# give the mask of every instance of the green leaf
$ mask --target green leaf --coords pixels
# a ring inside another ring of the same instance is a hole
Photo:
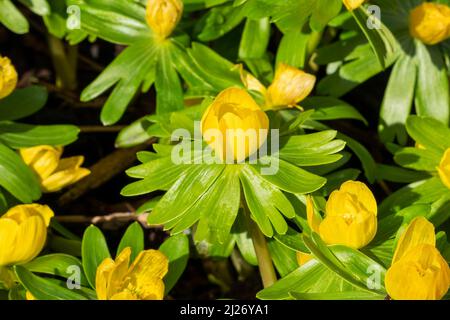
[[[156,111],[157,114],[169,113],[178,110],[183,109],[183,92],[180,81],[172,63],[170,47],[160,51],[156,67],[155,88],[157,92]]]
[[[205,25],[202,31],[198,36],[199,39],[204,42],[214,40],[222,36],[233,29],[241,23],[244,18],[242,7],[236,7],[229,5],[225,6],[213,8],[208,12],[206,18]]]
[[[116,256],[120,254],[124,248],[131,247],[131,253],[130,262],[133,262],[139,253],[144,250],[144,233],[141,226],[138,222],[133,222],[127,229],[121,240],[117,249]]]
[[[383,143],[392,142],[396,136],[401,145],[405,145],[407,141],[407,137],[405,128],[405,124],[411,110],[415,87],[417,70],[415,63],[408,55],[402,55],[397,61],[394,66],[385,92],[380,114],[379,134]]]
[[[224,168],[222,165],[193,165],[189,171],[182,174],[181,178],[172,186],[158,203],[148,218],[149,224],[165,224],[184,215],[202,196],[216,180],[220,175]],[[198,217],[202,212],[197,212]]]
[[[232,233],[235,239],[238,248],[242,256],[246,262],[254,266],[258,265],[256,254],[253,243],[248,231],[244,215],[241,210],[236,218],[235,222],[233,226],[233,230]]]
[[[288,274],[298,268],[298,264],[296,256],[296,252],[286,247],[273,239],[269,239],[268,243],[268,247],[271,257],[278,272],[282,277]]]
[[[14,266],[14,270],[20,283],[38,300],[88,300],[85,296],[73,290],[68,289],[51,281],[37,276],[32,273],[26,269],[22,266]]]
[[[419,41],[416,41],[416,45],[418,65],[418,74],[416,96],[415,98],[417,114],[421,116],[428,116],[436,119],[447,125],[449,124],[450,116],[450,97],[448,76],[442,54],[438,46],[426,46]]]
[[[305,253],[309,252],[309,250],[305,245],[302,238],[301,233],[300,233],[293,229],[289,227],[287,232],[283,235],[274,235],[274,239],[286,247],[294,251],[299,251]]]
[[[450,148],[450,129],[445,125],[441,122],[432,118],[415,116],[410,116],[407,120],[406,125],[407,131],[410,136],[418,143],[424,147],[431,152],[440,155],[448,148]]]
[[[313,166],[331,163],[338,161],[342,156],[336,153],[342,150],[345,146],[345,142],[341,140],[333,140],[336,136],[337,132],[332,130],[327,130],[325,131],[303,135],[290,136],[286,138],[282,138],[280,144],[279,157],[283,160],[287,161],[298,166]]]
[[[268,18],[264,18],[256,20],[247,19],[245,25],[240,44],[239,51],[238,55],[240,59],[250,59],[261,58],[265,55],[270,38],[271,31],[270,22]]]
[[[125,110],[144,81],[154,77],[154,71],[156,55],[156,47],[150,39],[135,43],[126,49],[81,93],[81,101],[88,101],[97,97],[110,88],[115,85],[115,87],[102,109],[101,118],[103,124],[108,125],[116,123],[122,116]]]
[[[384,277],[382,275],[386,270],[380,265],[360,252],[356,250],[343,246],[338,245],[328,248],[324,242],[320,238],[317,234],[312,233],[312,239],[304,235],[303,238],[305,244],[316,258],[321,261],[324,265],[348,282],[356,287],[370,292],[372,291],[381,295],[385,295],[384,283],[383,282]],[[380,279],[379,288],[369,289],[368,285],[369,277],[373,274],[368,270],[373,270],[375,267],[380,274]],[[339,255],[334,251],[341,253],[341,255]]]
[[[263,233],[268,237],[272,237],[273,233],[272,224],[278,234],[285,234],[289,228],[282,214],[288,218],[292,218],[295,217],[295,211],[291,204],[283,193],[277,188],[265,180],[254,167],[247,165],[243,167],[240,177],[246,201],[250,211],[252,219],[256,222]]]
[[[41,195],[38,179],[28,167],[16,153],[4,145],[0,143],[0,175],[3,179],[0,179],[0,185],[4,188],[16,198],[24,203],[30,203],[38,199]]]
[[[299,29],[290,31],[289,33],[284,34],[282,38],[278,47],[276,58],[276,64],[283,63],[287,64],[291,66],[299,68],[303,68],[305,64],[307,54],[308,44],[311,37],[311,33],[307,33],[303,30],[299,28]]]
[[[0,0],[0,22],[6,26],[9,29],[15,33],[22,34],[28,33],[29,29],[29,25],[27,20],[22,14],[14,5],[11,0]]]
[[[310,22],[311,29],[315,31],[320,31],[324,29],[327,25],[334,17],[338,15],[341,10],[342,6],[342,0],[316,0],[316,7],[311,17]]]
[[[286,161],[272,157],[265,157],[259,160],[266,160],[272,164],[270,165],[279,169],[274,174],[262,174],[261,177],[270,183],[285,191],[292,193],[304,194],[313,192],[325,185],[326,179],[311,173],[296,166]],[[260,165],[251,165],[257,170],[261,171],[266,166]]]
[[[12,148],[16,149],[42,145],[65,146],[77,140],[79,129],[78,127],[70,125],[31,125],[6,121],[4,122],[0,122],[0,141]]]
[[[380,24],[381,28],[368,28],[368,22],[371,18],[376,19],[374,15],[370,15],[370,13],[362,6],[357,9],[351,12],[353,16],[368,40],[371,46],[374,51],[376,56],[379,63],[383,69],[388,65],[393,56],[397,55],[397,42],[395,38],[391,32],[381,21],[377,20]]]
[[[71,276],[74,272],[70,268],[74,266],[79,268],[80,272],[80,284],[83,286],[88,286],[89,284],[86,277],[82,271],[82,266],[81,262],[78,258],[65,254],[56,253],[38,257],[22,266],[28,270],[35,273],[40,273],[58,276],[59,277],[67,278]]]
[[[80,10],[81,26],[83,30],[93,36],[98,37],[113,43],[129,45],[141,40],[149,41],[152,36],[152,32],[145,22],[145,6],[134,1],[120,1],[98,0],[93,1],[87,0],[68,0],[68,6],[73,5],[78,6]]]
[[[92,225],[86,229],[84,233],[82,243],[82,261],[85,273],[88,280],[92,288],[95,288],[96,281],[95,283],[97,269],[104,259],[110,258],[110,254],[105,238],[100,229]]]
[[[164,241],[164,243],[160,246],[159,250],[168,258],[169,262],[169,270],[168,274],[164,277],[165,289],[166,294],[171,290],[183,273],[187,265],[189,258],[190,251],[189,246],[189,240],[187,236],[183,234],[179,234],[171,237]]]
[[[195,240],[199,242],[204,241],[211,243],[224,243],[229,238],[231,229],[238,213],[240,202],[240,196],[239,167],[232,166],[226,166],[221,174],[210,188],[194,206],[190,211],[196,211],[193,215],[198,216],[198,210],[202,213],[195,233]],[[184,228],[179,226],[175,229],[179,231]],[[186,213],[185,217],[191,214]]]
[[[436,154],[427,150],[411,147],[407,147],[400,150],[395,154],[394,159],[396,163],[403,167],[420,171],[429,171],[434,172],[439,165],[440,161],[439,155]]]
[[[382,296],[367,292],[355,291],[345,291],[341,292],[335,292],[313,293],[308,293],[290,292],[291,296],[297,300],[382,300],[385,298]]]
[[[394,166],[379,164],[377,164],[376,176],[378,180],[382,180],[400,183],[410,183],[421,180],[426,179],[430,177],[427,173],[410,170]]]
[[[363,117],[359,111],[352,106],[345,102],[339,99],[331,97],[309,97],[301,103],[303,108],[310,108],[314,109],[314,113],[312,114],[311,119],[318,120],[325,120],[348,119],[352,119],[362,121],[365,125],[369,125],[368,124],[367,120]]]
[[[17,89],[13,91],[10,95],[0,100],[0,121],[9,120],[15,120],[20,119],[26,117],[35,113],[39,110],[46,104],[48,95],[45,87],[39,86],[31,86],[21,89]]]

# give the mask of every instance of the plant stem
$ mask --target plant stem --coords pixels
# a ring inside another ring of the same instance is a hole
[[[56,37],[52,35],[49,35],[48,38],[49,47],[54,66],[56,73],[57,83],[56,81],[57,86],[69,90],[73,90],[77,87],[76,70],[77,50],[77,46],[69,46],[67,54],[66,52],[64,44],[61,40]]]
[[[265,236],[264,236],[255,222],[251,219],[249,210],[244,200],[243,199],[244,214],[246,218],[248,229],[249,234],[252,239],[258,262],[259,269],[264,288],[266,288],[270,286],[276,282],[277,278],[268,247]]]

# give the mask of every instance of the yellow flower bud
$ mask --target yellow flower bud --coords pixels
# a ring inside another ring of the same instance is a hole
[[[180,20],[182,15],[183,9],[183,2],[180,0],[148,0],[146,10],[146,19],[147,23],[156,35],[162,38],[168,37],[173,31]]]
[[[0,218],[0,266],[3,266],[26,263],[35,258],[40,252],[45,244],[47,233],[47,227],[54,213],[48,206],[36,204],[29,204],[27,205],[19,205],[12,208]]]
[[[346,8],[350,11],[352,11],[358,8],[363,4],[365,0],[343,0],[343,2]]]
[[[105,259],[97,268],[96,277],[96,289],[98,300],[162,300],[164,296],[164,283],[162,280],[168,271],[168,260],[160,251],[154,250],[147,250],[140,252],[130,267],[130,260],[131,250],[128,246],[116,257],[115,261],[110,258]]]
[[[222,160],[236,160],[240,162],[256,152],[263,144],[266,141],[269,127],[269,120],[267,116],[245,90],[237,88],[230,88],[221,92],[207,109],[204,114],[201,121],[201,130],[204,139]]]
[[[445,152],[440,162],[440,164],[437,169],[442,182],[442,183],[450,189],[450,148],[448,148]]]
[[[39,176],[42,192],[55,192],[60,190],[67,186],[75,183],[90,174],[90,170],[80,167],[84,161],[84,156],[78,156],[61,159],[63,149],[59,147],[55,147],[43,145],[42,146],[20,149],[20,154],[25,163]]]
[[[312,230],[320,234],[321,238],[328,244],[341,244],[356,249],[366,246],[375,236],[377,229],[377,203],[371,191],[364,183],[353,181],[347,181],[341,185],[340,189],[332,192],[326,204],[326,211],[325,218],[321,222],[314,216],[314,210],[312,201],[307,201],[307,210],[308,222]]]
[[[0,56],[0,99],[4,98],[10,94],[15,88],[17,84],[18,79],[18,75],[16,71],[9,58]]]
[[[450,9],[447,5],[434,3],[425,2],[412,10],[410,14],[409,27],[411,36],[418,39],[428,45],[434,45],[447,39],[450,37]]]
[[[434,226],[423,217],[418,217],[412,221],[399,239],[391,267],[388,270],[385,277],[385,283],[386,289],[391,298],[398,300],[434,300],[441,299],[447,292],[450,285],[450,269],[447,263],[435,246],[436,238],[435,240]]]
[[[299,102],[305,99],[313,90],[316,80],[315,76],[293,67],[280,63],[276,70],[274,80],[267,90],[265,109],[273,109],[273,110],[296,106]]]

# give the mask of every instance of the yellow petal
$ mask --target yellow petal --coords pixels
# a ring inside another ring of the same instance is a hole
[[[266,104],[265,109],[274,109],[272,110],[281,109],[287,107],[293,107],[306,98],[312,91],[315,85],[316,77],[296,68],[280,63],[276,71],[274,79],[272,83],[267,90],[266,99]]]
[[[313,259],[313,256],[310,254],[304,253],[299,251],[297,252],[296,253],[297,261],[299,266],[301,266],[305,264],[312,259]]]
[[[448,265],[439,252],[434,246],[427,244],[422,244],[410,249],[406,255],[392,265],[388,270],[385,277],[385,283],[386,289],[391,298],[398,300],[435,300],[440,299],[447,293],[450,283],[450,270]]]
[[[255,91],[260,93],[263,95],[265,95],[267,91],[265,87],[258,79],[248,72],[243,68],[242,64],[239,64],[239,68],[240,72],[241,80],[245,87],[249,90]]]
[[[114,296],[115,294],[124,290],[124,281],[127,275],[129,267],[131,252],[131,247],[126,247],[128,248],[123,249],[120,253],[116,258],[114,262],[115,266],[111,271],[109,275],[108,284],[107,296],[110,297]]]
[[[310,226],[311,230],[317,233],[319,232],[319,227],[321,222],[316,215],[314,209],[314,205],[312,197],[308,195],[306,198],[306,208],[308,225]]]
[[[182,16],[183,10],[183,2],[180,0],[148,0],[146,10],[146,16],[145,16],[147,23],[156,35],[161,38],[165,38],[171,34],[175,28]]]
[[[59,162],[62,152],[62,148],[55,147],[44,145],[28,148],[24,148],[19,150],[21,156],[24,161],[39,177],[41,181],[47,178],[55,171],[58,166]]]
[[[343,2],[346,7],[349,11],[352,11],[358,8],[363,4],[365,0],[343,0]]]
[[[267,116],[245,90],[237,88],[230,88],[221,92],[207,109],[202,117],[201,128],[204,140],[213,148],[222,160],[228,159],[242,161],[249,156],[257,151],[266,140],[269,126],[269,121]]]
[[[75,157],[63,159],[61,161],[62,165],[60,165],[52,175],[42,181],[42,190],[48,193],[52,192],[56,192],[66,187],[79,181],[91,173],[89,169],[79,167],[79,160],[84,158],[80,156],[81,157]]]
[[[363,183],[358,181],[348,181],[341,184],[340,191],[348,193],[355,197],[362,206],[368,211],[377,215],[377,203],[375,198],[373,194],[369,188]]]
[[[0,56],[0,100],[12,93],[15,88],[17,84],[18,79],[18,75],[16,71],[9,58]]]
[[[443,41],[450,37],[450,7],[443,4],[425,2],[410,11],[409,26],[411,36],[418,39],[428,45],[434,45]]]
[[[47,235],[47,228],[44,219],[39,215],[35,215],[37,216],[32,216],[26,219],[20,224],[16,234],[16,242],[14,248],[14,252],[12,256],[11,264],[22,264],[30,261],[36,257],[40,252],[43,248],[45,244]]]
[[[4,266],[9,265],[14,262],[15,259],[14,254],[16,239],[18,233],[19,225],[15,220],[3,217],[0,220],[0,266]]]
[[[356,215],[350,223],[344,216],[339,215],[335,216],[326,216],[320,225],[319,231],[322,238],[327,244],[338,244],[345,245],[352,248],[357,249],[364,247],[374,238],[377,230],[377,223],[376,216],[367,212],[361,212],[360,214]]]
[[[445,152],[440,162],[440,164],[438,168],[437,167],[438,173],[443,184],[450,189],[450,148],[448,148]]]
[[[427,219],[423,217],[417,217],[413,219],[399,239],[393,258],[392,263],[396,262],[400,259],[411,249],[416,247],[421,244],[427,244],[435,247],[436,239],[434,226]]]
[[[154,250],[145,250],[140,253],[131,266],[129,273],[130,282],[128,288],[132,288],[136,292],[137,292],[140,299],[154,299],[161,300],[164,296],[164,284],[162,279],[168,271],[168,260],[160,251]]]
[[[139,300],[137,296],[128,290],[127,290],[120,292],[114,295],[109,299],[111,300]]]
[[[110,275],[114,269],[115,265],[114,261],[110,258],[105,258],[100,264],[97,268],[96,273],[96,282],[95,287],[97,295],[98,300],[108,300],[108,295],[107,295],[109,283]]]
[[[7,217],[14,220],[19,224],[26,220],[28,218],[34,216],[41,216],[44,220],[47,227],[50,223],[50,219],[54,216],[54,212],[47,205],[33,204],[27,204],[23,205],[18,205],[8,210],[9,211],[2,216]]]

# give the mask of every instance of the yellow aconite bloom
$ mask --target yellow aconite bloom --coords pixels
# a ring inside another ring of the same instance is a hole
[[[316,77],[301,70],[280,62],[276,70],[274,79],[271,85],[267,89],[253,76],[241,68],[241,80],[248,90],[254,90],[259,92],[264,96],[265,100],[264,110],[277,110],[288,107],[294,107],[311,93],[314,87],[316,81]]]
[[[36,204],[28,204],[26,205],[19,205],[12,208],[0,218],[0,266],[5,266],[9,265],[26,263],[36,257],[40,252],[45,244],[47,233],[47,227],[54,213],[48,206]]]
[[[162,300],[164,296],[164,284],[162,280],[165,275],[168,271],[168,260],[160,251],[154,250],[147,250],[140,252],[130,267],[130,260],[131,250],[128,246],[116,257],[115,261],[110,258],[105,259],[97,268],[96,277],[96,289],[98,300]]]
[[[349,11],[352,11],[358,8],[363,4],[365,0],[343,0],[343,2],[346,7]]]
[[[15,88],[17,84],[18,79],[18,75],[16,71],[9,58],[0,56],[0,99],[1,99],[9,95]]]
[[[434,45],[447,39],[450,37],[450,8],[446,5],[442,4],[425,2],[415,8],[411,11],[409,24],[410,34],[424,43],[428,45]]]
[[[156,35],[157,35],[164,39],[170,35],[173,31],[180,20],[182,15],[183,9],[183,2],[180,0],[148,0],[146,10],[146,19],[147,23]]]
[[[398,242],[391,267],[388,270],[385,277],[385,283],[386,289],[391,298],[398,300],[434,300],[441,299],[447,292],[450,285],[450,269],[447,263],[435,246],[436,240],[435,235],[434,226],[423,217],[416,217],[409,225],[400,238]]]
[[[56,192],[69,185],[75,183],[90,174],[90,170],[80,167],[84,161],[84,156],[78,156],[60,159],[63,151],[62,147],[55,147],[44,145],[40,146],[20,149],[20,154],[25,163],[39,176],[42,190],[45,192]]]
[[[437,169],[442,182],[446,186],[450,189],[450,148],[448,148],[445,152],[442,158],[439,166]]]
[[[357,249],[364,247],[374,238],[377,230],[377,203],[370,189],[363,183],[355,181],[347,181],[341,185],[340,189],[332,192],[326,204],[326,211],[324,219],[319,223],[313,212],[312,201],[308,202],[309,207],[307,211],[308,218],[308,222],[313,230],[318,233],[327,244],[340,244]]]
[[[269,119],[265,113],[245,90],[237,88],[230,88],[221,92],[207,109],[203,115],[201,122],[201,129],[204,140],[211,146],[222,160],[236,160],[239,162],[244,160],[249,156],[253,154],[260,148],[267,138],[269,123]]]

